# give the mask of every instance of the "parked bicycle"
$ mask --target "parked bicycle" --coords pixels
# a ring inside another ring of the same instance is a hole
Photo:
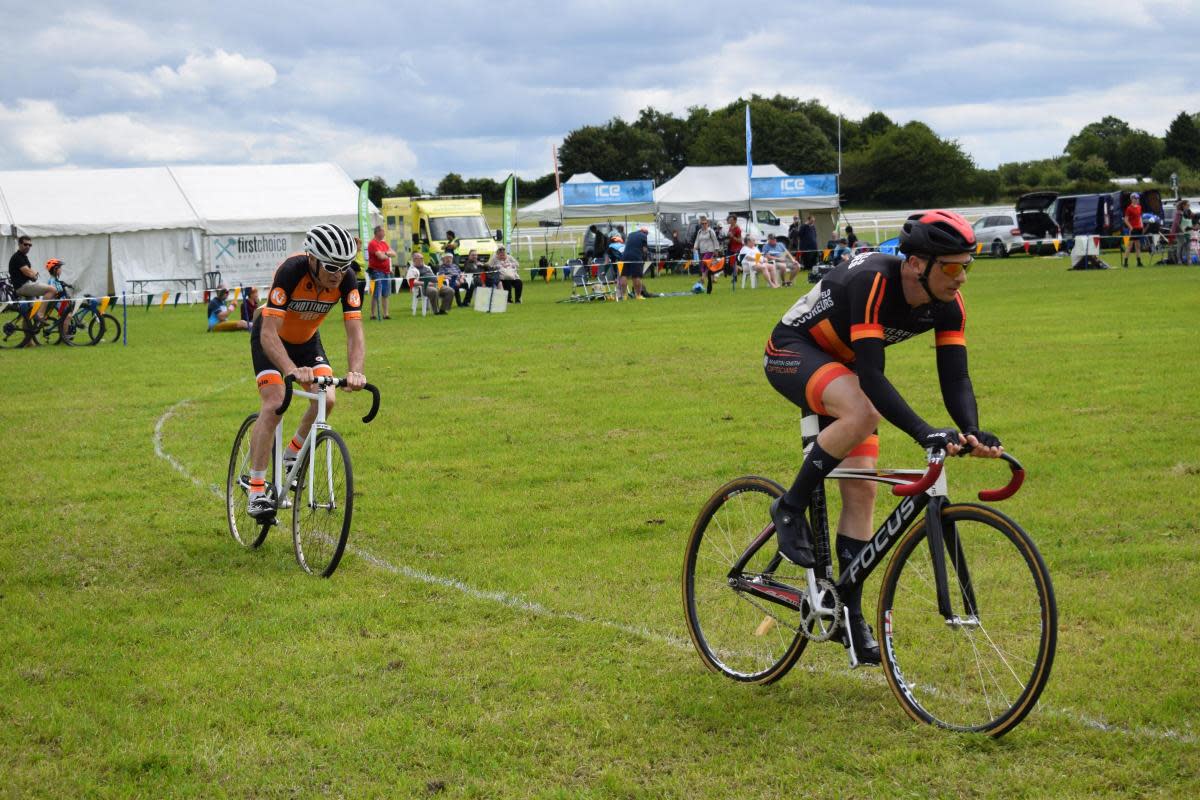
[[[326,387],[344,387],[346,379],[318,375],[311,384],[312,391],[293,389],[294,376],[287,376],[284,398],[277,412],[281,420],[275,429],[267,489],[278,510],[291,509],[291,527],[295,556],[301,568],[310,574],[329,578],[342,558],[350,530],[354,501],[353,478],[349,451],[343,439],[326,421]],[[229,530],[235,540],[248,550],[259,547],[278,518],[258,521],[247,513],[247,500],[250,478],[250,446],[253,427],[258,416],[256,411],[244,420],[235,438],[226,479],[226,505]],[[284,475],[282,419],[294,395],[317,401],[317,415],[290,470]],[[380,395],[376,387],[368,383],[364,387],[373,397],[371,409],[361,420],[370,423],[379,411]]]
[[[706,666],[739,682],[766,684],[779,680],[793,667],[810,641],[840,641],[848,650],[850,667],[859,666],[840,596],[846,589],[862,585],[890,551],[897,548],[882,577],[876,621],[885,676],[896,698],[912,719],[956,731],[983,732],[998,738],[1019,723],[1034,707],[1049,678],[1056,648],[1057,610],[1050,575],[1032,540],[1015,521],[989,506],[948,500],[943,451],[929,451],[927,471],[834,469],[828,479],[868,480],[892,485],[892,493],[902,498],[857,558],[834,579],[824,485],[815,490],[809,512],[815,539],[816,568],[802,569],[779,555],[768,506],[785,491],[776,481],[746,475],[726,483],[707,501],[695,523],[687,545],[683,574],[683,596],[689,634]],[[978,493],[982,501],[999,501],[1014,495],[1025,478],[1018,460],[1004,453],[1012,475],[1005,488]],[[816,417],[804,421],[815,439]]]

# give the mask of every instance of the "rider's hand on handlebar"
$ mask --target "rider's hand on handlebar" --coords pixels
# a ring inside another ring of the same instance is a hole
[[[296,367],[290,374],[294,377],[296,381],[305,384],[311,383],[314,379],[313,368],[309,367]]]
[[[969,446],[969,455],[976,457],[991,458],[998,458],[1005,451],[998,437],[987,431],[972,428],[966,431],[966,440]]]
[[[927,449],[945,450],[948,455],[953,456],[959,452],[967,441],[955,428],[941,428],[933,429],[918,440],[918,444]]]
[[[366,381],[365,376],[361,373],[351,371],[346,374],[345,381],[346,381],[345,388],[350,391],[358,391],[364,388]]]

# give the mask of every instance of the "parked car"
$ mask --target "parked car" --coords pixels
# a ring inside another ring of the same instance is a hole
[[[1176,206],[1178,201],[1175,198],[1162,201],[1163,211],[1162,217],[1163,221],[1163,231],[1169,231],[1173,223]],[[1200,213],[1200,198],[1180,198],[1187,200],[1192,211],[1193,215]]]
[[[983,251],[995,257],[1007,257],[1010,253],[1022,251],[1026,245],[1018,223],[1016,211],[985,216],[978,220],[973,226],[977,242],[983,243]]]

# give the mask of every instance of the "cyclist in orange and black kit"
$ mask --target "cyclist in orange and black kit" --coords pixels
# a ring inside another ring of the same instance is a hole
[[[361,319],[362,298],[355,275],[349,268],[359,250],[348,231],[334,224],[318,224],[307,232],[304,253],[288,257],[277,269],[259,323],[252,326],[251,354],[261,400],[261,409],[251,437],[251,471],[247,513],[257,519],[271,518],[275,511],[274,501],[264,491],[274,431],[280,420],[275,412],[284,399],[284,376],[292,375],[304,385],[317,376],[334,375],[321,343],[318,328],[335,303],[341,302],[347,337],[348,368],[345,387],[353,392],[362,389],[366,382],[364,374],[365,344]],[[312,401],[285,453],[285,472],[292,464],[316,416],[316,401]],[[331,413],[335,400],[333,389],[328,387],[326,410]]]
[[[813,535],[805,516],[813,489],[836,467],[874,469],[878,456],[877,424],[881,417],[896,425],[923,447],[945,449],[951,456],[969,444],[973,456],[998,457],[1003,451],[997,436],[979,429],[976,402],[967,367],[965,309],[959,290],[966,279],[976,245],[972,226],[957,213],[938,210],[915,215],[904,224],[899,244],[904,258],[874,252],[862,253],[831,271],[784,315],[767,342],[764,369],[773,387],[803,410],[820,415],[821,429],[792,486],[770,507],[782,555],[802,567],[814,566]],[[884,375],[884,348],[930,330],[935,332],[938,374],[943,401],[957,428],[933,426],[912,410]],[[874,482],[840,481],[842,508],[837,527],[836,551],[841,570],[851,563],[873,533]],[[850,632],[860,663],[880,663],[879,647],[861,612],[861,587],[843,598],[851,618]]]

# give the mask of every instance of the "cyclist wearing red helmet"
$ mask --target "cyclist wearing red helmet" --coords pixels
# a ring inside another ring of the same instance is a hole
[[[763,367],[772,386],[796,405],[820,417],[821,429],[792,486],[771,507],[781,554],[800,566],[814,565],[813,536],[804,514],[813,491],[835,467],[874,469],[878,455],[877,426],[881,416],[907,433],[921,446],[942,448],[953,454],[969,443],[972,455],[997,458],[1002,451],[998,437],[979,429],[976,402],[967,369],[964,305],[959,290],[966,279],[976,245],[972,227],[961,215],[938,209],[913,216],[903,226],[900,242],[903,258],[875,252],[862,253],[832,270],[785,314],[768,341]],[[957,428],[934,426],[914,412],[884,375],[885,347],[930,330],[935,332],[938,375],[944,403]],[[840,569],[852,562],[873,533],[874,482],[842,481],[839,486],[842,498],[836,547]],[[861,589],[843,600],[851,615],[850,633],[861,662],[879,664],[879,651],[871,630],[861,613]]]

